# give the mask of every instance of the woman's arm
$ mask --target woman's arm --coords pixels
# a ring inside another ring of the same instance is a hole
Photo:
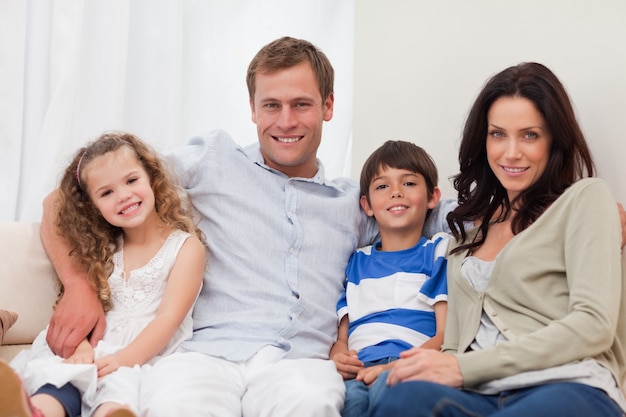
[[[494,272],[499,281],[491,283],[485,295],[484,305],[487,312],[499,313],[493,320],[516,329],[507,342],[500,343],[489,349],[458,354],[458,360],[466,385],[470,387],[480,383],[528,371],[544,369],[587,358],[606,359],[612,355],[609,351],[615,342],[618,321],[622,326],[624,318],[619,316],[622,300],[621,235],[619,214],[615,211],[615,203],[606,183],[597,179],[587,179],[574,185],[565,193],[570,193],[566,199],[562,196],[537,220],[535,228],[517,236],[501,254],[499,270]]]
[[[128,346],[111,355],[96,360],[99,377],[109,374],[121,366],[131,367],[138,364],[143,364],[158,354],[165,348],[192,307],[197,297],[202,284],[203,275],[206,267],[205,247],[195,236],[189,236],[178,253],[176,261],[169,275],[164,294],[155,317]]]
[[[65,358],[73,354],[78,344],[83,340],[88,337],[93,347],[102,338],[106,325],[105,318],[102,306],[94,289],[88,282],[85,270],[74,257],[69,256],[70,249],[68,243],[57,233],[54,223],[54,209],[56,198],[56,191],[54,191],[44,199],[42,220],[40,230],[40,236],[44,249],[64,287],[64,294],[54,311],[49,324],[46,340],[52,351],[56,354]]]

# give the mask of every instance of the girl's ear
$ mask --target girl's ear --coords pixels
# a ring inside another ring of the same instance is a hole
[[[370,205],[365,195],[362,195],[360,198],[360,204],[364,212],[370,217],[372,217],[374,214],[373,210],[372,210]]]
[[[438,204],[440,200],[441,196],[441,192],[439,188],[440,187],[434,187],[433,191],[429,199],[428,204],[428,208],[431,209],[435,208]]]

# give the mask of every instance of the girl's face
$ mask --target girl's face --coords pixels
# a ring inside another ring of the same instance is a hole
[[[545,170],[549,160],[552,137],[548,130],[544,119],[531,101],[522,97],[508,97],[500,98],[494,102],[489,110],[487,118],[488,130],[486,141],[486,149],[489,166],[503,187],[507,190],[509,201],[538,181]]]
[[[143,166],[138,160],[134,151],[128,147],[124,146],[114,151],[107,153],[92,160],[83,168],[86,187],[91,199],[107,222],[115,226],[123,228],[130,228],[139,226],[152,216],[156,215],[155,208],[155,199],[148,175]]]

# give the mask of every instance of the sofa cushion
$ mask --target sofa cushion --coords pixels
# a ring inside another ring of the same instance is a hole
[[[0,224],[0,291],[0,308],[17,313],[19,319],[4,336],[4,345],[11,344],[30,344],[36,336],[48,323],[51,316],[58,291],[58,279],[41,243],[39,235],[39,223],[21,222],[6,222]]]

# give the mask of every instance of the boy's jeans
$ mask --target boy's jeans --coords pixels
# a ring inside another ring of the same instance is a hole
[[[370,415],[374,406],[382,395],[389,387],[386,383],[388,372],[387,370],[379,375],[375,382],[369,386],[361,381],[357,381],[353,379],[345,381],[346,389],[344,407],[341,413],[342,417],[365,417]],[[397,359],[397,357],[391,357],[365,363],[363,367],[368,367],[376,365],[386,364]]]

